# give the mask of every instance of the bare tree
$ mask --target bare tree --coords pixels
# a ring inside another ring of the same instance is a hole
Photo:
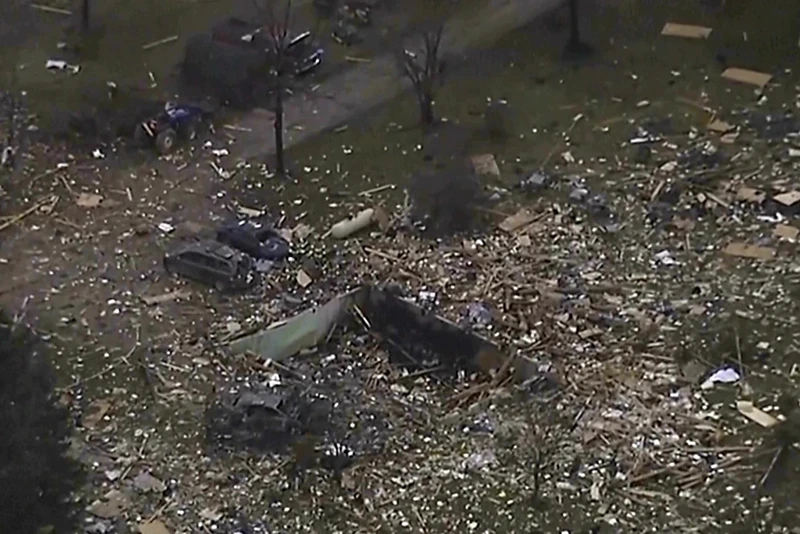
[[[293,67],[289,52],[292,37],[290,33],[293,11],[292,0],[253,0],[261,14],[265,33],[268,40],[269,51],[273,60],[271,76],[273,77],[273,87],[275,98],[274,125],[276,166],[277,174],[286,176],[286,167],[284,149],[284,92],[287,86],[289,76]]]
[[[528,477],[529,497],[531,504],[541,504],[545,484],[550,478],[559,460],[566,459],[568,455],[565,445],[582,412],[578,412],[578,417],[574,418],[572,424],[566,421],[561,411],[554,405],[555,397],[535,399],[530,398],[526,392],[523,397],[515,397],[513,403],[525,406],[525,411],[519,414],[520,418],[513,417],[505,419],[498,427],[496,434],[500,452],[504,457],[503,461],[523,466]]]
[[[444,64],[441,58],[441,46],[445,25],[443,17],[437,20],[425,23],[408,38],[402,40],[398,56],[401,71],[412,83],[420,110],[421,122],[424,127],[432,126],[436,121],[434,111],[434,99],[436,91],[443,84]],[[405,48],[413,38],[421,41],[421,49],[417,52]]]

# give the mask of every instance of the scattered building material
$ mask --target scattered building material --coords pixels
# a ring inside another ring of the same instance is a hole
[[[727,69],[722,73],[722,77],[730,80],[763,88],[769,83],[772,78],[772,75],[760,72],[739,68],[734,68],[732,67]]]
[[[696,25],[674,23],[672,22],[667,22],[663,28],[661,34],[665,36],[678,37],[692,39],[706,39],[712,34],[712,28]]]

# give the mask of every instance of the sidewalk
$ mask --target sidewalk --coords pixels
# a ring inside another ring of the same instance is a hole
[[[389,53],[367,63],[355,66],[325,82],[312,93],[299,94],[285,102],[284,113],[285,134],[284,141],[286,148],[309,139],[344,122],[353,117],[394,99],[411,88],[410,82],[399,74],[394,57]],[[559,6],[563,0],[489,0],[487,7],[479,13],[464,18],[458,17],[447,24],[443,41],[444,55],[460,54],[470,49],[485,46],[543,14]],[[261,110],[254,110],[239,119],[236,125],[247,131],[239,132],[232,151],[233,156],[244,159],[258,158],[274,153],[275,140],[271,114]]]

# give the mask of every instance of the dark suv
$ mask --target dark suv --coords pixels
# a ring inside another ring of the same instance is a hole
[[[269,36],[261,26],[233,17],[232,17],[212,28],[211,37],[214,42],[253,51],[264,52],[264,58],[271,67],[275,68],[275,59],[272,54],[272,44]],[[287,32],[289,41],[285,48],[292,75],[301,75],[309,73],[321,64],[324,56],[324,50],[314,41],[311,31],[304,31],[299,33]]]
[[[215,287],[219,290],[239,290],[249,288],[253,283],[255,278],[252,259],[228,246],[214,241],[201,241],[186,244],[166,254],[163,261],[165,270],[169,273],[179,275]]]
[[[250,108],[268,103],[275,84],[271,76],[276,66],[269,39],[257,25],[237,19],[228,19],[213,28],[210,33],[193,35],[188,39],[180,68],[183,93],[212,98],[222,103],[243,108]],[[290,75],[299,75],[310,73],[323,62],[324,50],[313,42],[313,36],[309,31],[291,35],[286,48],[288,63],[285,67]]]
[[[266,260],[274,262],[284,260],[289,254],[289,244],[275,230],[256,224],[251,221],[234,221],[220,227],[217,231],[217,241],[227,245],[255,259]]]

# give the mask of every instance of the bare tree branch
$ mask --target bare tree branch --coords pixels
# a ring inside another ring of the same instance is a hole
[[[275,115],[274,123],[276,160],[277,174],[286,175],[286,167],[284,157],[284,131],[283,118],[284,90],[287,82],[285,78],[289,75],[291,59],[289,49],[292,43],[291,29],[293,10],[292,0],[253,0],[253,4],[259,14],[263,30],[267,38],[269,49],[275,61],[270,74],[274,77]]]
[[[269,41],[270,51],[281,58],[285,58],[287,50],[291,44],[290,33],[290,29],[292,21],[292,0],[252,0]],[[276,67],[283,67],[280,64]]]
[[[411,82],[413,87],[420,107],[421,121],[424,126],[431,126],[435,121],[433,107],[435,92],[443,84],[444,64],[441,58],[441,46],[445,25],[443,18],[422,25],[408,37],[401,39],[397,56],[398,64],[401,71]],[[407,48],[412,45],[415,37],[419,51],[415,52]]]

